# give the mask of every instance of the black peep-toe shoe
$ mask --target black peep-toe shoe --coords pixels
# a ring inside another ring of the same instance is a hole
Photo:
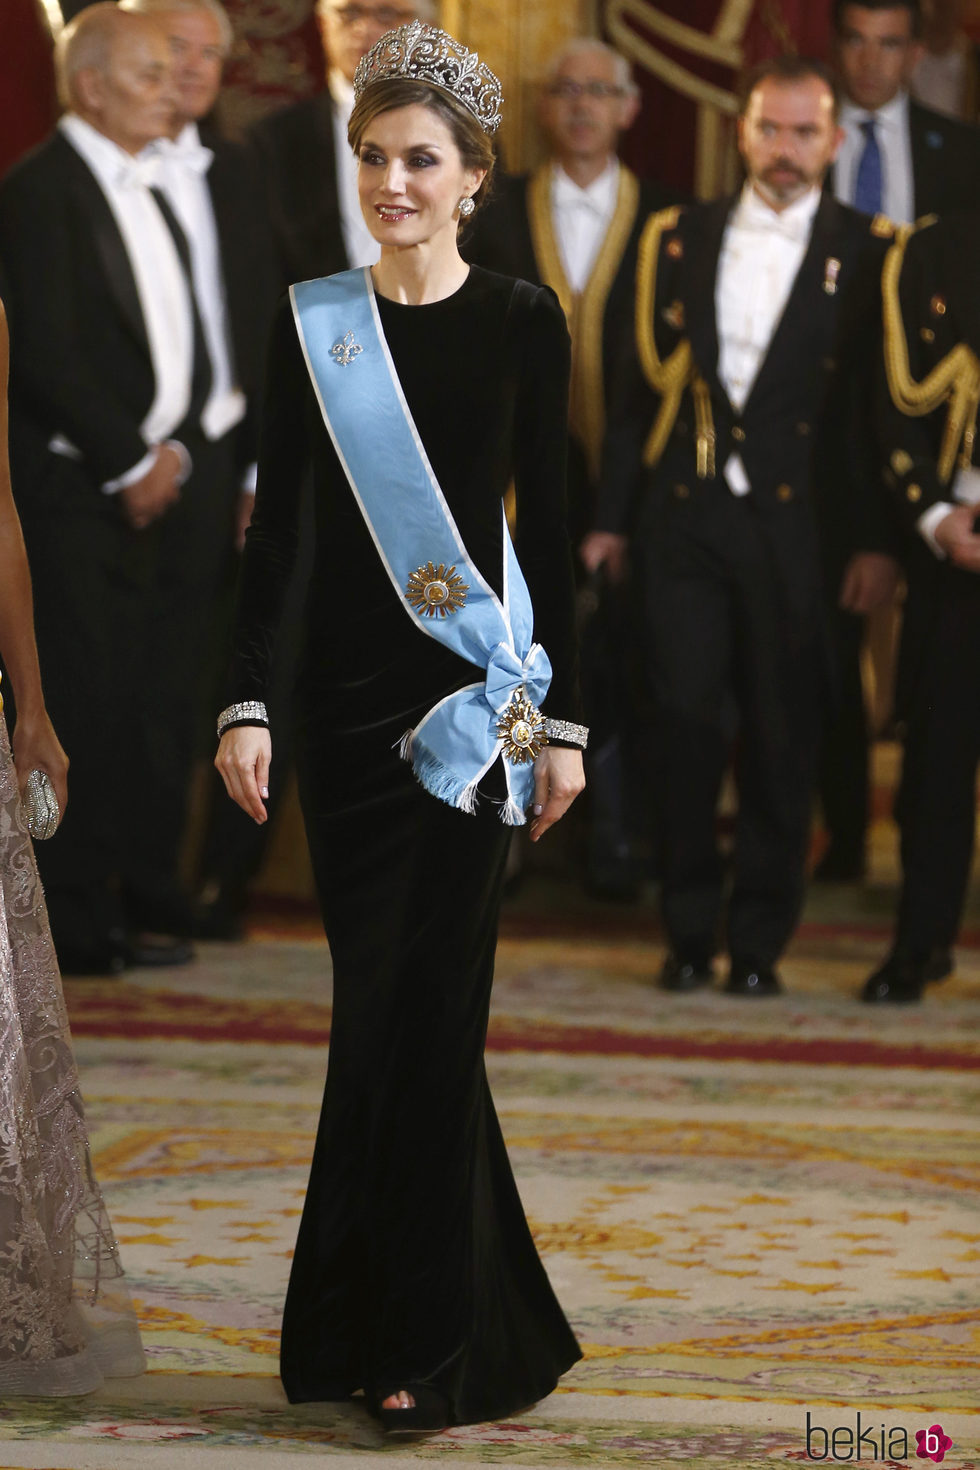
[[[448,1402],[445,1396],[427,1385],[408,1382],[386,1392],[378,1392],[371,1405],[372,1411],[379,1421],[386,1435],[415,1435],[436,1433],[448,1427]],[[414,1407],[396,1408],[383,1408],[384,1400],[402,1391],[409,1393],[415,1400]]]

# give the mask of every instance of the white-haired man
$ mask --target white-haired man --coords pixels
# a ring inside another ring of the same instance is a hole
[[[264,117],[249,131],[266,180],[272,226],[275,234],[283,284],[377,262],[379,250],[362,217],[357,193],[356,168],[347,139],[347,125],[353,105],[353,77],[359,60],[386,31],[417,18],[428,21],[435,20],[433,0],[318,0],[317,7],[327,64],[325,91]]]
[[[219,433],[237,429],[238,459],[244,498],[237,519],[247,525],[251,507],[256,429],[256,397],[261,383],[266,337],[279,286],[271,230],[263,213],[254,208],[260,183],[251,150],[225,138],[208,121],[220,93],[225,62],[233,43],[233,28],[221,0],[120,0],[123,10],[152,17],[164,31],[171,54],[176,104],[167,136],[157,141],[151,150],[158,160],[159,185],[176,216],[190,248],[195,292],[208,345],[213,382],[204,418]]]
[[[266,212],[254,206],[262,186],[252,149],[226,139],[207,121],[219,97],[225,61],[234,42],[232,24],[221,0],[122,0],[123,9],[150,16],[161,26],[170,48],[177,104],[167,137],[152,145],[159,164],[159,183],[186,236],[192,260],[195,291],[212,363],[212,388],[203,419],[214,431],[235,434],[236,451],[230,480],[208,487],[214,513],[199,529],[210,542],[208,603],[216,609],[236,570],[231,554],[232,543],[240,544],[250,519],[254,495],[257,410],[269,324],[280,284],[273,239]],[[241,847],[241,832],[213,834],[213,822],[206,835],[204,867],[214,867],[213,845]],[[198,905],[192,917],[193,929],[207,937],[209,932]],[[214,694],[202,690],[209,708]],[[221,853],[221,861],[232,861],[232,854]],[[221,640],[223,624],[215,630]]]
[[[49,685],[49,705],[72,755],[72,801],[57,839],[38,851],[57,951],[66,972],[115,972],[129,962],[177,962],[191,953],[176,937],[187,931],[177,865],[197,708],[195,653],[200,644],[202,566],[200,525],[212,484],[227,480],[235,452],[231,433],[210,434],[204,419],[213,371],[192,286],[187,242],[147,167],[146,147],[169,128],[176,101],[169,47],[156,22],[103,2],[89,7],[62,33],[55,53],[65,111],[56,133],[13,169],[0,188],[0,248],[14,348],[10,387],[11,461],[34,577],[38,640]]]
[[[677,200],[657,185],[640,181],[617,157],[618,140],[636,118],[640,100],[625,57],[597,39],[578,39],[564,46],[551,60],[540,87],[538,113],[549,156],[533,174],[502,179],[462,247],[467,259],[488,268],[552,286],[564,307],[574,343],[570,416],[569,497],[571,530],[577,544],[592,528],[607,392],[617,360],[617,345],[633,320],[637,241],[647,216]],[[594,731],[590,759],[591,824],[588,866],[590,888],[612,897],[627,896],[636,884],[621,800],[621,726],[633,724],[619,628],[625,610],[616,591],[607,587],[583,641],[583,682]]]

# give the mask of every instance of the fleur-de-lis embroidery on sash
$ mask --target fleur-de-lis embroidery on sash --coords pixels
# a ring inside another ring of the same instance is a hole
[[[357,356],[363,352],[363,347],[355,342],[353,331],[348,331],[342,341],[338,341],[331,349],[331,354],[338,363],[343,366],[350,365]]]

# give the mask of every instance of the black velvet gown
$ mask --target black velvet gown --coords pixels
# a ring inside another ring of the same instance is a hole
[[[311,457],[315,484],[316,548],[297,701],[301,798],[334,973],[333,1020],[324,1103],[282,1325],[281,1372],[291,1402],[338,1400],[360,1389],[384,1395],[411,1382],[429,1384],[448,1396],[451,1423],[476,1422],[513,1412],[545,1396],[581,1354],[536,1253],[512,1175],[486,1079],[483,1057],[504,866],[511,830],[498,819],[504,785],[498,764],[484,780],[478,814],[470,816],[428,795],[397,752],[398,741],[440,698],[474,679],[473,667],[412,625],[388,580],[323,426],[286,301],[274,327],[255,513],[247,539],[236,627],[231,700],[263,699],[274,635],[296,543],[300,484]],[[501,499],[513,477],[517,498],[516,547],[535,609],[535,633],[555,667],[546,713],[579,720],[571,568],[563,498],[569,339],[554,295],[473,267],[462,288],[442,302],[415,307],[379,300],[385,336],[421,437],[471,557],[499,593],[502,585]]]

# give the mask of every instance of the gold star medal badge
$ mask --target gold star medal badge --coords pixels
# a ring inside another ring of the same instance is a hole
[[[410,574],[405,594],[406,598],[421,617],[447,617],[465,606],[469,587],[457,572],[455,566],[434,565],[431,561]]]
[[[532,702],[528,699],[523,688],[516,690],[510,704],[499,717],[496,736],[503,741],[503,756],[516,765],[533,762],[548,743],[544,728],[544,717]]]

